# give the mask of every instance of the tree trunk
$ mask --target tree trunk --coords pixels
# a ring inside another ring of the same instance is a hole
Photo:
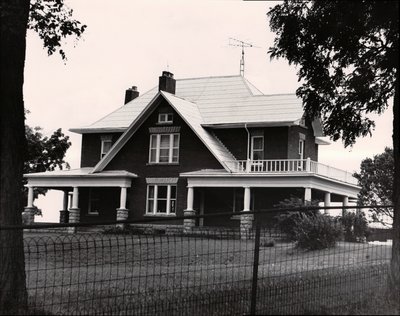
[[[26,33],[29,9],[29,0],[1,0],[0,53],[1,57],[0,66],[1,71],[0,92],[1,99],[0,116],[0,150],[1,154],[0,179],[0,225],[16,225],[21,224],[21,216],[22,208],[20,196],[22,191],[22,173],[25,143],[24,124],[23,82],[26,42]],[[0,314],[6,314],[25,313],[27,306],[27,298],[22,230],[0,230]]]
[[[393,204],[394,206],[393,215],[393,240],[391,266],[391,290],[394,295],[394,299],[400,306],[400,120],[399,87],[399,71],[397,71],[396,76],[395,91],[393,109],[394,118],[393,121],[393,140],[394,162]]]

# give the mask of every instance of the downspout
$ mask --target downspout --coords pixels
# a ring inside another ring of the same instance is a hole
[[[249,160],[250,159],[249,154],[250,156],[249,150],[250,152],[250,133],[247,127],[247,123],[245,123],[245,128],[247,132],[248,136],[247,141],[247,160]]]
[[[249,172],[250,168],[250,133],[247,127],[247,123],[245,123],[245,128],[247,132],[248,136],[247,141],[247,156],[246,167],[246,171]]]

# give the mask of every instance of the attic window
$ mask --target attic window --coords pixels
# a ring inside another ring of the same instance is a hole
[[[160,113],[158,116],[158,123],[173,123],[173,114],[171,113]]]
[[[100,156],[101,160],[111,148],[112,146],[112,136],[110,135],[103,135],[101,138],[101,158]]]

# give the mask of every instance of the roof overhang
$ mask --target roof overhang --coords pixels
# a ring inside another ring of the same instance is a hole
[[[121,133],[125,132],[128,127],[112,128],[92,128],[86,127],[88,128],[83,127],[81,128],[70,128],[69,131],[72,132],[79,134],[101,133],[117,133],[117,132]]]
[[[299,125],[298,120],[294,121],[286,121],[256,122],[250,122],[228,123],[205,123],[200,125],[203,127],[218,129],[241,128],[262,127],[269,127],[286,126],[290,126]]]
[[[246,187],[244,186],[257,187],[292,188],[296,187],[305,188],[307,187],[353,198],[357,198],[360,188],[359,186],[352,184],[324,177],[319,175],[306,173],[302,174],[297,173],[267,174],[254,174],[250,175],[246,174],[230,173],[219,170],[214,171],[201,171],[182,173],[179,176],[187,178],[188,186],[197,187]]]
[[[82,168],[72,170],[47,172],[27,174],[23,175],[28,181],[26,186],[39,187],[54,188],[77,187],[130,187],[132,179],[138,177],[137,175],[123,170],[109,170],[99,173],[91,174],[90,172],[93,168]]]

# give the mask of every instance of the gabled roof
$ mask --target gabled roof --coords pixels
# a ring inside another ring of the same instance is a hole
[[[244,124],[256,126],[267,126],[298,125],[303,114],[302,101],[293,94],[264,95],[242,76],[222,76],[218,77],[176,79],[176,97],[192,102],[200,114],[202,126],[215,127],[220,127],[224,125],[234,126],[244,126]],[[125,131],[131,124],[139,116],[149,103],[158,94],[158,86],[154,88],[116,110],[103,118],[88,126],[79,128],[73,128],[69,131],[80,133],[89,133]]]
[[[162,91],[160,91],[147,105],[132,123],[122,136],[117,141],[110,150],[99,162],[90,173],[101,172],[119,151],[123,147],[142,124],[148,116],[152,113],[159,103],[163,97],[181,117],[208,149],[227,171],[230,171],[229,167],[224,162],[235,160],[234,156],[206,129],[201,126],[202,118],[196,104],[187,100],[175,96],[169,93]]]

